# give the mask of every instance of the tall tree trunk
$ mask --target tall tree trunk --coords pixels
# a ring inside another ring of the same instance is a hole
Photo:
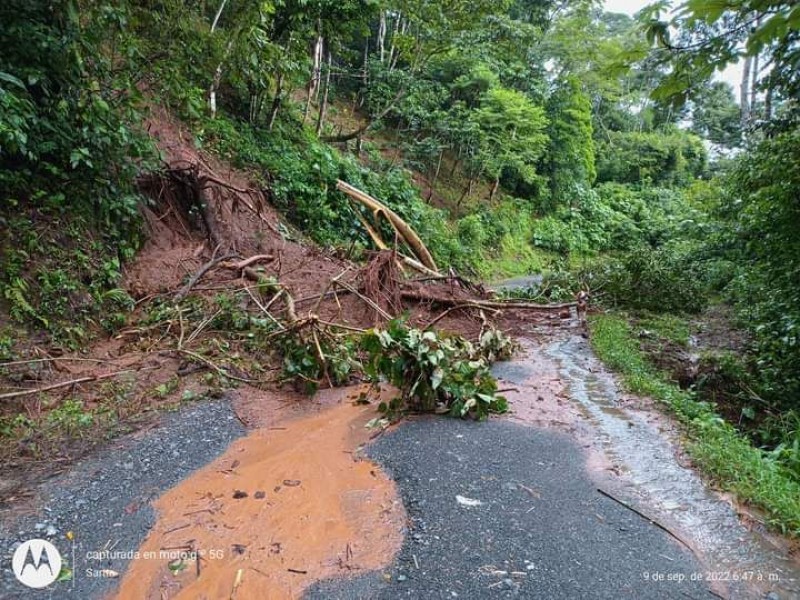
[[[385,40],[387,28],[386,19],[386,11],[381,11],[380,15],[380,19],[377,39],[377,43],[380,63],[383,63],[385,58]]]
[[[769,122],[772,118],[773,108],[773,85],[770,78],[768,81],[768,85],[765,96],[764,115],[764,119]]]
[[[741,124],[743,128],[747,127],[750,119],[750,104],[749,100],[750,88],[750,82],[752,62],[752,57],[747,56],[745,59],[740,88],[740,98],[741,120]]]
[[[475,177],[471,176],[468,181],[468,184],[465,189],[458,201],[456,207],[459,212],[461,207],[464,200],[472,195],[473,190],[475,182]]]
[[[320,106],[319,111],[316,129],[317,136],[320,136],[323,128],[327,112],[332,67],[332,56],[330,50],[328,50],[327,55],[326,67],[327,69],[324,86],[324,92]]]
[[[489,199],[490,202],[493,201],[496,194],[498,190],[500,182],[500,176],[498,175],[495,179],[490,192]]]
[[[276,89],[271,108],[268,123],[268,130],[272,130],[276,121],[282,103],[284,74],[281,70],[278,74],[276,82]]]
[[[212,119],[215,118],[217,110],[217,100],[216,93],[221,81],[222,73],[223,63],[229,54],[234,40],[230,39],[227,45],[223,59],[218,65],[215,71],[209,91],[209,106]],[[210,29],[210,34],[213,35],[215,31],[222,13],[228,0],[222,0],[222,1],[216,13]]]
[[[430,184],[429,195],[428,193],[427,201],[430,202],[432,198],[434,192],[434,188],[438,180],[440,174],[443,161],[444,149],[440,150],[440,151],[436,167],[433,178]]]
[[[395,44],[397,35],[400,30],[400,26],[403,20],[402,16],[399,12],[395,19],[394,25],[392,33],[392,38],[391,45],[388,58],[389,62],[389,70],[393,72],[396,62],[396,55],[400,53]]]
[[[210,33],[213,34],[217,26],[222,13],[226,5],[227,0],[222,0],[222,1],[215,15],[215,17],[212,23]]]
[[[752,69],[752,79],[750,89],[750,106],[751,116],[755,117],[757,109],[757,98],[759,78],[759,54],[755,54],[753,58]]]
[[[233,39],[229,39],[223,58],[223,59],[218,65],[215,71],[212,83],[209,89],[209,106],[212,119],[215,118],[217,111],[217,91],[221,82],[224,62],[226,61],[233,47]]]
[[[311,74],[307,89],[307,97],[303,120],[303,124],[307,121],[310,111],[312,100],[318,93],[321,77],[321,67],[323,52],[324,39],[322,35],[322,29],[321,20],[318,20],[317,27],[319,31],[312,50],[312,65]]]

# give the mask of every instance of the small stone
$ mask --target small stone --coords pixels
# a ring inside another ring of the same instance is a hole
[[[299,480],[284,480],[282,485],[289,487],[296,487],[301,485],[301,481]]]
[[[398,582],[403,582],[407,580],[407,576],[401,574],[396,577]]]
[[[242,555],[245,553],[246,549],[246,545],[240,544],[234,544],[233,543],[232,548],[233,553],[238,555]]]
[[[266,495],[264,491],[259,490],[254,493],[254,498],[257,499],[264,499]]]
[[[233,498],[236,499],[242,499],[248,497],[248,493],[244,491],[240,490],[235,490],[233,494]]]
[[[35,530],[37,531],[41,531],[45,529],[47,527],[46,524],[42,523],[36,523],[34,527]]]
[[[48,526],[45,532],[46,536],[51,537],[55,536],[57,534],[57,530],[54,526],[50,525],[51,526]]]
[[[515,586],[513,580],[509,578],[503,580],[503,585],[504,589],[514,589]]]

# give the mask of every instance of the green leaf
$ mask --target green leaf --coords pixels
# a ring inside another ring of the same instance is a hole
[[[437,367],[434,371],[431,378],[431,385],[432,389],[436,390],[440,385],[444,377],[444,372],[442,368]]]
[[[11,84],[16,86],[24,90],[27,88],[22,81],[14,76],[6,72],[0,71],[0,81],[4,81]]]

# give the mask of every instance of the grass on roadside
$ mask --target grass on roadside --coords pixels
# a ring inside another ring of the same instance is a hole
[[[697,400],[692,392],[680,389],[647,361],[628,322],[622,316],[606,314],[592,317],[590,322],[592,344],[599,358],[612,369],[620,373],[624,384],[630,392],[651,397],[669,406],[684,426],[688,437],[687,450],[697,465],[722,489],[735,493],[740,500],[765,511],[769,524],[784,533],[796,537],[800,537],[800,482],[785,468],[761,450],[755,447],[717,414],[711,404]]]

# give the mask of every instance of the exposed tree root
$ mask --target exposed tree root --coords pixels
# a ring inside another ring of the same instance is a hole
[[[400,292],[400,276],[397,265],[396,252],[389,250],[384,250],[376,253],[366,266],[361,271],[360,276],[365,295],[373,300],[388,312],[399,315],[402,311],[402,300]]]

